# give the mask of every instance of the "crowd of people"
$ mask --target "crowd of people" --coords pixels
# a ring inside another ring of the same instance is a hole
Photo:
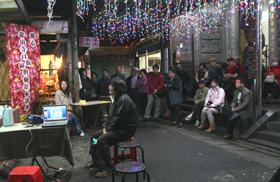
[[[180,105],[185,99],[189,77],[180,64],[169,68],[168,73],[168,78],[165,78],[163,74],[159,72],[159,67],[156,63],[153,67],[153,72],[147,73],[146,69],[139,70],[136,66],[131,71],[131,75],[127,78],[121,72],[121,67],[117,66],[113,75],[109,77],[107,68],[102,70],[102,77],[97,81],[98,74],[94,71],[91,75],[91,79],[87,77],[87,72],[83,68],[79,70],[82,87],[80,90],[80,98],[89,101],[93,100],[112,101],[112,103],[100,105],[101,109],[103,121],[102,129],[94,133],[91,138],[91,142],[98,138],[97,152],[105,163],[105,168],[95,174],[96,177],[105,177],[111,174],[113,169],[109,147],[121,141],[123,141],[133,136],[136,130],[137,118],[141,117],[144,122],[148,121],[151,116],[151,110],[155,102],[154,116],[153,120],[158,121],[161,110],[162,100],[165,99],[167,107],[166,110],[170,113],[172,122],[169,125],[174,126],[183,127],[184,121]],[[195,76],[195,81],[196,91],[194,97],[194,105],[191,113],[184,119],[190,121],[194,119],[195,125],[198,129],[204,129],[208,120],[210,127],[205,132],[211,132],[215,131],[215,115],[222,113],[226,115],[226,135],[222,138],[227,139],[233,139],[233,134],[234,124],[237,119],[246,120],[252,120],[254,116],[252,95],[250,88],[246,88],[246,82],[248,82],[248,77],[253,79],[257,75],[251,75],[250,70],[255,69],[255,62],[251,60],[245,68],[240,63],[240,57],[228,58],[226,63],[219,65],[214,57],[209,60],[211,68],[207,72],[205,64],[201,63],[198,71]],[[266,72],[263,67],[263,103],[269,101],[272,97],[271,90],[280,85],[280,70],[279,59],[272,59],[271,66]],[[66,80],[61,80],[60,90],[58,90],[55,95],[57,105],[66,104],[68,108],[68,128],[70,133],[73,122],[79,135],[84,137],[84,133],[76,116],[72,113],[72,109],[70,105],[72,102],[71,94],[68,90],[68,84]],[[97,165],[92,161],[82,166],[85,168],[91,168]],[[91,114],[90,107],[84,107],[84,114]]]

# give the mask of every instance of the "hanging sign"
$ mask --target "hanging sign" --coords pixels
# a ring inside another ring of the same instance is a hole
[[[9,77],[10,93],[10,99],[12,108],[16,108],[20,110],[20,115],[25,115],[31,111],[32,107],[35,102],[38,91],[40,80],[40,48],[39,33],[39,28],[17,24],[7,23],[5,28],[6,34],[6,41],[8,64]]]
[[[175,63],[180,63],[180,49],[176,49],[176,59]]]
[[[80,36],[79,39],[79,47],[99,47],[100,43],[100,41],[98,37],[90,37]]]

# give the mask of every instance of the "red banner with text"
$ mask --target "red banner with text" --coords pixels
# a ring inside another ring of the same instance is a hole
[[[10,93],[10,99],[12,108],[18,108],[20,111],[21,116],[31,111],[32,107],[35,102],[38,91],[40,80],[40,50],[39,31],[39,27],[34,27],[23,25],[7,23],[5,28],[6,34],[6,42],[8,62],[9,77]]]

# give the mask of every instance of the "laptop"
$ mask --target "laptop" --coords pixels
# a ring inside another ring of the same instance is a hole
[[[43,106],[43,117],[44,121],[42,127],[62,126],[66,126],[67,124],[68,119],[67,116],[67,106],[65,105],[45,105],[47,106]]]

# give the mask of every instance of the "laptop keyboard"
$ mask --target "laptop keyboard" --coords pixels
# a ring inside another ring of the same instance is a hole
[[[67,126],[64,124],[54,124],[50,123],[46,123],[42,125],[42,127],[46,127],[59,126]]]

